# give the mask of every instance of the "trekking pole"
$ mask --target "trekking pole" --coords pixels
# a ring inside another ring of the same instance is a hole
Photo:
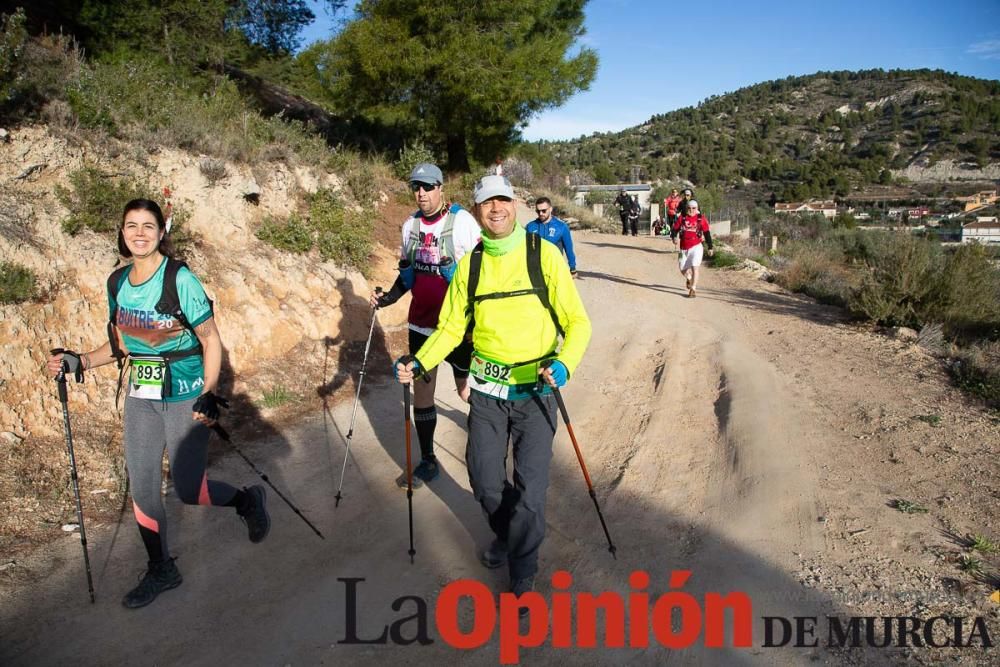
[[[407,494],[409,518],[409,548],[408,552],[412,565],[414,562],[414,557],[415,553],[413,535],[413,510],[412,503],[413,489],[412,484],[410,414],[410,386],[408,383],[404,385],[404,410],[405,432],[406,458],[407,486]]]
[[[364,380],[368,355],[373,334],[374,326],[376,321],[377,307],[372,310],[372,314],[369,332],[365,347],[362,365],[356,390],[356,395],[349,428],[346,438],[346,448],[344,460],[338,488],[335,498],[335,508],[338,507],[341,499],[341,491],[343,483],[353,435],[353,431],[363,382]],[[382,292],[382,287],[376,287],[375,292],[379,296]]]
[[[74,361],[75,367],[70,369],[70,360],[64,356],[60,370],[55,378],[58,385],[58,391],[63,413],[65,434],[71,469],[71,477],[74,491],[76,511],[80,530],[80,539],[83,552],[89,595],[91,603],[95,603],[95,596],[88,550],[77,471],[73,446],[68,407],[68,398],[66,372],[72,371],[77,382],[83,382],[83,370],[79,360]],[[51,351],[52,355],[63,353],[64,349],[58,348]]]
[[[216,424],[211,427],[219,436],[223,440],[229,444],[234,450],[253,470],[263,481],[269,485],[272,489],[306,524],[316,535],[325,540],[325,538],[322,534],[303,514],[270,480],[268,476],[257,468],[257,467],[231,439],[227,431],[220,424]]]
[[[592,499],[609,545],[608,549],[614,559],[616,559],[616,548],[612,541],[609,531],[604,518],[590,477],[579,446],[564,402],[558,387],[554,387],[554,394],[563,419],[568,431],[587,485],[591,499]]]

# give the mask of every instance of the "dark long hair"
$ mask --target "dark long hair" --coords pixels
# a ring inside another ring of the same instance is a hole
[[[148,211],[154,215],[159,230],[164,230],[166,226],[162,210],[156,202],[148,199],[133,199],[126,204],[122,215],[122,224],[119,228],[117,242],[119,251],[122,256],[128,258],[133,256],[125,243],[123,232],[124,219],[128,212],[135,210]],[[168,231],[159,242],[158,249],[161,254],[172,258],[176,255]]]

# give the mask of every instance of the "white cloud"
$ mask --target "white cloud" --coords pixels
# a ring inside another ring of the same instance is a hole
[[[976,55],[982,59],[995,60],[1000,60],[1000,40],[987,40],[971,44],[967,49],[967,54]]]

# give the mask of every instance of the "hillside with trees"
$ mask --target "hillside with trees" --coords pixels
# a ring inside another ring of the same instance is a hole
[[[262,113],[302,122],[333,146],[340,145],[393,156],[403,147],[420,145],[448,164],[449,171],[469,171],[470,160],[485,165],[506,154],[531,114],[557,106],[579,90],[588,88],[597,71],[597,53],[581,45],[585,0],[500,0],[488,3],[469,3],[456,0],[419,5],[391,0],[364,0],[348,14],[346,0],[327,0],[318,7],[345,20],[336,23],[329,37],[299,53],[301,29],[316,18],[305,0],[128,0],[112,3],[89,0],[44,0],[26,4],[0,25],[0,122],[27,122],[57,111],[72,122],[116,133],[126,125],[157,126],[170,111],[150,108],[189,94],[212,105],[217,95],[239,94],[221,106],[249,106]],[[106,98],[92,107],[87,88]],[[117,98],[103,95],[108,88],[116,88]]]
[[[597,133],[570,141],[541,143],[537,146],[551,153],[565,170],[588,170],[600,182],[628,181],[637,165],[644,180],[687,180],[700,185],[743,186],[753,181],[771,190],[778,200],[799,200],[814,197],[844,197],[854,190],[872,184],[890,184],[899,179],[897,172],[912,165],[927,168],[947,159],[974,175],[977,170],[1000,161],[1000,82],[977,79],[939,71],[874,70],[823,72],[762,83],[707,99],[698,105],[655,116],[642,125],[616,133]]]

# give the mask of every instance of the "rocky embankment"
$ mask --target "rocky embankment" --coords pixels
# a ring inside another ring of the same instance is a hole
[[[150,183],[150,195],[169,185],[175,207],[187,213],[186,229],[197,237],[185,257],[214,300],[229,364],[237,379],[248,377],[265,364],[290,362],[288,355],[300,345],[329,340],[352,340],[356,331],[344,331],[346,314],[352,307],[365,308],[366,282],[363,276],[311,255],[296,256],[278,251],[254,237],[254,230],[265,215],[288,215],[303,192],[341,188],[336,175],[278,163],[253,166],[227,164],[227,176],[213,184],[200,172],[200,157],[167,149],[135,158],[134,153],[97,148],[53,136],[45,128],[22,128],[11,133],[11,141],[0,144],[0,260],[14,261],[31,269],[38,277],[41,296],[36,302],[2,306],[0,321],[0,372],[3,400],[0,404],[0,431],[11,444],[34,437],[62,436],[62,419],[54,385],[41,371],[50,347],[62,346],[82,351],[97,346],[106,338],[107,303],[104,283],[119,260],[113,238],[87,231],[69,237],[59,225],[68,214],[55,195],[55,188],[67,185],[69,174],[85,165],[95,167],[112,179],[128,172]],[[89,374],[86,383],[71,388],[71,409],[99,419],[116,419],[113,396],[118,374],[111,366]],[[348,318],[364,337],[367,332],[365,318]],[[248,191],[259,191],[258,202],[244,196]]]

